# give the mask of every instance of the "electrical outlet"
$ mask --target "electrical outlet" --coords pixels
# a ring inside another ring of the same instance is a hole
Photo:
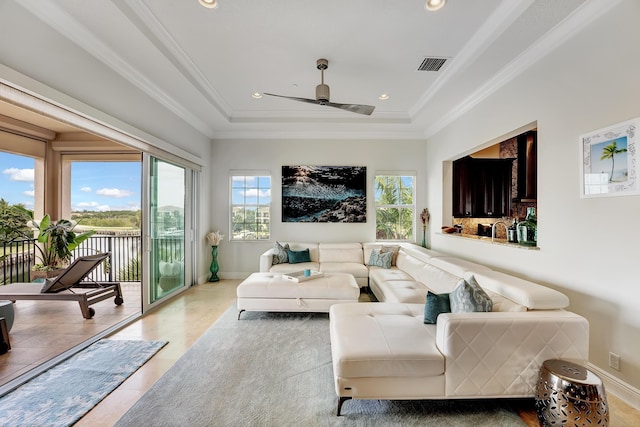
[[[616,370],[620,370],[620,356],[617,354],[610,352],[609,355],[609,366],[614,369]]]

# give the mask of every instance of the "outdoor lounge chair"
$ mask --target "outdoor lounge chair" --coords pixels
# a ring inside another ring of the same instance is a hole
[[[82,256],[76,259],[60,274],[56,278],[46,279],[44,283],[16,283],[0,286],[0,300],[44,300],[67,301],[78,301],[84,319],[91,319],[96,312],[91,305],[114,296],[115,305],[122,305],[123,299],[120,283],[114,282],[100,282],[90,281],[82,282],[99,264],[109,257],[110,253],[102,253],[94,255]]]

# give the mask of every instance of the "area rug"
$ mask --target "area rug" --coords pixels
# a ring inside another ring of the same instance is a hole
[[[350,400],[345,403],[340,418],[335,415],[337,402],[332,373],[328,315],[319,313],[272,313],[244,312],[238,321],[236,308],[231,308],[194,343],[194,344],[139,400],[115,425],[120,427],[148,425],[159,426],[369,426],[520,426],[525,425],[508,403],[497,401],[400,401]]]
[[[71,426],[116,388],[163,347],[167,342],[161,341],[111,340],[103,339],[48,370],[0,398],[0,424],[10,426]]]

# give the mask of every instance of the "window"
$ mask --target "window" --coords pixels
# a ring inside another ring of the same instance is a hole
[[[269,174],[232,175],[231,180],[231,240],[239,241],[260,240],[268,240],[270,237],[270,215],[271,193],[271,178]]]
[[[388,174],[386,175],[376,175],[375,180],[376,236],[376,240],[409,240],[413,239],[414,233],[413,229],[415,215],[414,188],[415,176],[395,174]]]

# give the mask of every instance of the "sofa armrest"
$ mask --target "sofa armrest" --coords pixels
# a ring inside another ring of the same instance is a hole
[[[270,248],[270,249],[266,251],[262,254],[260,256],[260,272],[269,272],[273,262],[273,248]]]
[[[550,359],[565,359],[585,366],[588,360],[589,324],[585,318],[574,313],[562,310],[546,310],[523,312],[455,313],[440,314],[437,321],[437,346],[446,359],[446,395],[463,397],[478,396],[495,396],[506,395],[528,397],[534,396],[539,370],[544,361]]]

